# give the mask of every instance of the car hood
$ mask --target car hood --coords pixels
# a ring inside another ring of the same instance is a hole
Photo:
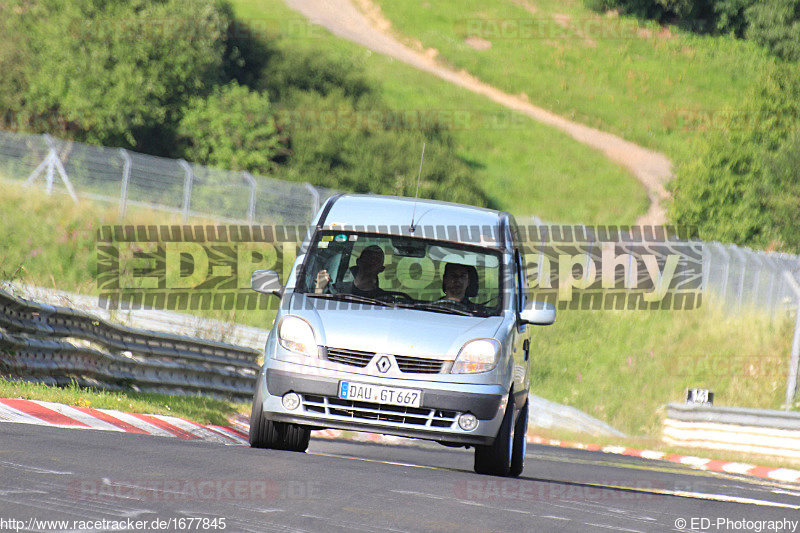
[[[329,348],[340,348],[370,352],[425,357],[443,357],[447,359],[454,359],[461,347],[467,342],[477,338],[494,337],[504,320],[502,316],[481,318],[418,310],[356,304],[309,297],[297,293],[293,298],[290,313],[306,319],[314,329],[318,343]]]

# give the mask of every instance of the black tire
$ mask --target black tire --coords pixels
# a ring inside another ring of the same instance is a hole
[[[513,397],[514,396],[510,395],[508,405],[504,417],[497,435],[492,445],[476,445],[475,449],[474,464],[475,473],[505,477],[510,475],[513,443],[513,414],[514,410]]]
[[[310,429],[294,424],[270,421],[263,416],[262,407],[262,401],[259,393],[257,392],[254,399],[250,420],[249,441],[251,447],[260,448],[276,449],[301,452],[305,452],[308,448],[310,437]]]
[[[526,438],[528,422],[528,412],[529,410],[527,397],[524,405],[519,413],[514,428],[513,449],[509,476],[518,477],[522,473],[524,466],[524,459],[527,446],[527,442]]]

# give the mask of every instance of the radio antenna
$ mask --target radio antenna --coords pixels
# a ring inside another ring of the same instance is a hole
[[[425,148],[425,144],[423,141],[423,145],[421,158],[419,171],[418,176],[418,180],[415,194],[415,198],[412,213],[412,217],[410,226],[409,230],[412,234],[415,230],[414,222],[416,205],[419,191],[419,187],[421,178],[421,172],[423,164]]]

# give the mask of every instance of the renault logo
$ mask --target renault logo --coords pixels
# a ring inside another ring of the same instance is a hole
[[[391,363],[390,359],[386,356],[382,356],[376,363],[377,369],[382,373],[386,373],[391,367]]]

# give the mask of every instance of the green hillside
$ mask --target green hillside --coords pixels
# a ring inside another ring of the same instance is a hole
[[[741,104],[742,97],[770,62],[766,52],[754,43],[729,37],[704,36],[626,16],[608,16],[591,11],[580,1],[483,2],[478,0],[443,0],[438,2],[375,0],[399,37],[417,41],[425,48],[436,48],[439,60],[458,69],[464,68],[482,80],[513,94],[525,94],[531,102],[577,121],[614,133],[680,161],[693,156],[692,145],[700,131],[694,128],[693,119],[699,110],[717,110]],[[475,49],[481,39],[487,49]]]

